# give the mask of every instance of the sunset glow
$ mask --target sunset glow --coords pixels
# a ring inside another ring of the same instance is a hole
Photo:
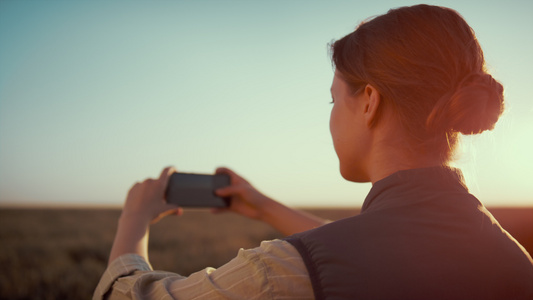
[[[183,172],[211,173],[219,166],[227,166],[240,173],[267,194],[289,205],[312,207],[321,206],[360,206],[371,185],[347,183],[341,178],[328,127],[331,108],[329,90],[333,74],[326,44],[352,31],[358,23],[370,16],[384,13],[391,7],[416,4],[412,1],[352,1],[229,2],[133,1],[125,2],[0,1],[0,204],[77,205],[120,205],[129,187],[136,181],[158,174],[164,166],[173,165]],[[524,1],[497,2],[486,5],[484,1],[446,1],[445,5],[458,10],[474,29],[483,48],[489,69],[505,86],[506,111],[494,130],[479,136],[465,137],[456,164],[464,172],[470,191],[490,206],[533,206],[533,186],[530,182],[533,166],[533,103],[530,96],[533,43],[533,3]]]

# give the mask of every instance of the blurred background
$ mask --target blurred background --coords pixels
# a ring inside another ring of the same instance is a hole
[[[328,53],[328,43],[347,34],[366,18],[385,13],[389,8],[418,3],[414,1],[59,1],[5,1],[0,1],[0,205],[120,206],[128,189],[135,181],[157,176],[163,167],[173,164],[179,171],[212,173],[217,166],[227,166],[242,174],[265,193],[289,205],[312,207],[361,205],[371,185],[347,183],[341,177],[329,134],[330,88],[333,72]],[[532,204],[530,179],[533,163],[530,154],[533,143],[533,103],[530,99],[530,73],[533,66],[533,1],[426,1],[457,9],[474,29],[485,52],[488,67],[505,86],[507,111],[493,132],[464,140],[456,162],[463,170],[471,191],[489,206],[523,206]]]

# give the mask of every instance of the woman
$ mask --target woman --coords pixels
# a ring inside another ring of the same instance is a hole
[[[441,7],[418,5],[396,9],[363,23],[353,32],[331,45],[332,59],[336,69],[331,90],[333,101],[330,129],[342,176],[351,182],[372,182],[373,186],[365,201],[360,215],[331,223],[287,207],[261,194],[245,180],[229,169],[216,170],[230,175],[232,184],[216,193],[232,199],[230,210],[268,223],[289,236],[285,239],[264,242],[257,249],[241,250],[235,259],[218,269],[205,269],[186,278],[176,274],[152,271],[147,258],[148,227],[165,215],[182,213],[180,209],[164,202],[163,196],[169,174],[176,170],[169,168],[163,170],[159,179],[145,181],[132,186],[127,198],[109,260],[110,264],[94,295],[95,300],[105,296],[112,298],[159,299],[170,296],[180,299],[276,299],[280,298],[323,299],[533,299],[533,261],[524,248],[505,232],[477,199],[466,190],[460,171],[448,167],[459,134],[476,134],[493,128],[503,110],[503,87],[485,71],[483,53],[472,30],[456,11]]]

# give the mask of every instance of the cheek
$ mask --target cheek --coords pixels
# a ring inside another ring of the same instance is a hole
[[[334,121],[334,117],[335,113],[333,108],[330,114],[329,127],[331,136],[333,137],[334,135],[334,126],[335,128]]]
[[[329,125],[330,132],[334,146],[335,149],[338,155],[337,143],[338,145],[339,133],[339,120],[337,108],[336,110],[335,107],[331,110]]]
[[[364,143],[364,136],[361,136],[361,132],[356,129],[357,124],[350,120],[355,116],[348,114],[343,114],[343,111],[333,109],[331,113],[329,126],[335,151],[339,161],[340,172],[343,178],[350,181],[358,181],[362,154],[361,143]]]
[[[342,160],[343,152],[347,151],[346,150],[346,137],[348,134],[347,130],[346,125],[343,121],[343,114],[339,109],[334,107],[332,110],[330,117],[330,122],[329,124],[333,145],[339,159]]]

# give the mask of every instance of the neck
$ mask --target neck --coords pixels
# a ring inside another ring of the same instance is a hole
[[[377,139],[368,161],[367,167],[368,177],[373,184],[378,181],[394,173],[402,170],[422,168],[444,165],[440,159],[428,156],[421,153],[413,153],[410,149],[412,148],[406,143],[407,139],[401,135],[396,134],[386,136]]]

